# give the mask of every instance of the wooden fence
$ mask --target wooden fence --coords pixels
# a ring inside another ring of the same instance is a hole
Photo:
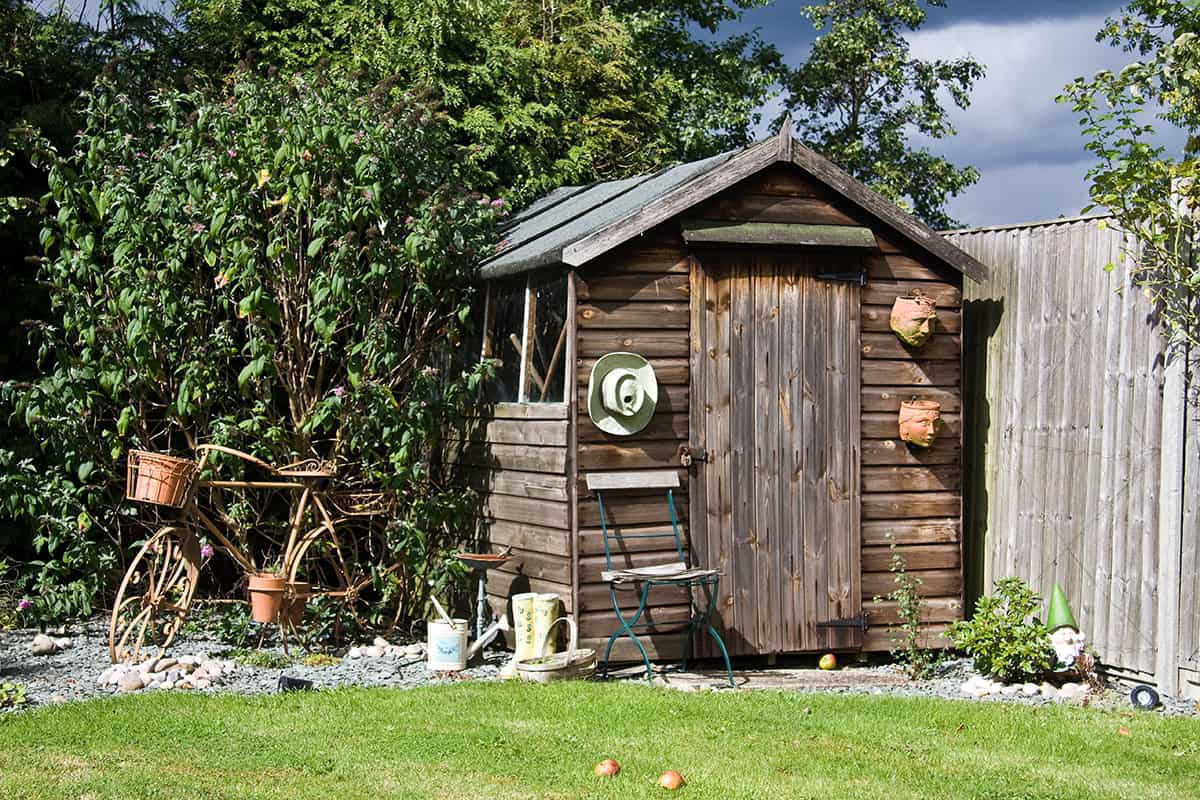
[[[987,283],[967,283],[964,308],[965,405],[974,425],[967,433],[967,578],[973,595],[988,591],[997,578],[1016,574],[1046,597],[1056,581],[1064,587],[1081,625],[1109,671],[1119,677],[1155,684],[1168,694],[1200,694],[1200,625],[1196,624],[1200,569],[1197,541],[1200,530],[1200,414],[1188,402],[1183,359],[1167,359],[1151,303],[1130,282],[1126,239],[1099,217],[952,232],[947,238],[992,268]]]

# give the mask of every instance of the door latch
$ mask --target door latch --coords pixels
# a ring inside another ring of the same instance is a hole
[[[679,458],[681,465],[685,468],[689,468],[694,462],[708,463],[709,459],[708,452],[703,448],[690,446],[685,444],[681,444],[678,450]]]

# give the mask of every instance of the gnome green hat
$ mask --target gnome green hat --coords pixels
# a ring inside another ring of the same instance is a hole
[[[653,368],[644,357],[633,353],[617,352],[607,354],[597,360],[591,371],[588,389],[588,413],[593,422],[600,430],[613,435],[631,435],[643,429],[649,422],[654,413],[658,397],[658,386]]]
[[[1078,624],[1068,603],[1065,593],[1060,585],[1056,583],[1053,588],[1047,610],[1045,626],[1052,632],[1066,626],[1078,631]]]

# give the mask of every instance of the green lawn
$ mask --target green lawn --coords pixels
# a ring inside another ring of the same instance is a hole
[[[1055,798],[1200,798],[1200,725],[1194,720],[1166,720],[1150,714],[864,696],[804,695],[768,692],[686,694],[636,685],[468,683],[408,691],[352,689],[254,698],[159,694],[77,703],[0,717],[0,798],[287,798],[661,798],[655,779],[664,768],[678,769],[687,781],[680,798]],[[623,772],[610,781],[593,777],[592,766],[606,756],[619,760]]]

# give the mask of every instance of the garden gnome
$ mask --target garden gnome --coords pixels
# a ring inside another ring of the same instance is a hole
[[[1064,590],[1056,583],[1053,588],[1047,610],[1045,626],[1050,630],[1050,639],[1056,653],[1059,668],[1071,668],[1084,650],[1085,638],[1079,630],[1078,625],[1067,600]]]

